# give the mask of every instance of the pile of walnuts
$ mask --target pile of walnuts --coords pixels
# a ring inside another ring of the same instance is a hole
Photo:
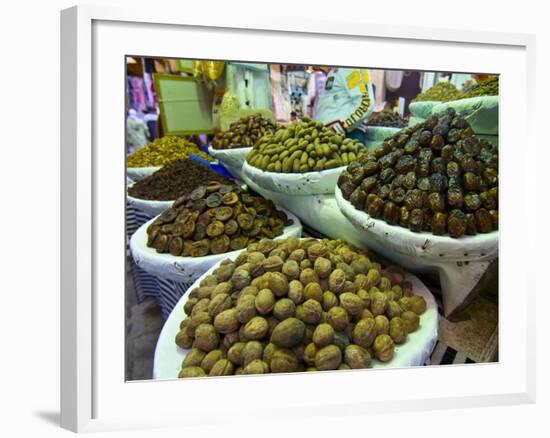
[[[179,377],[191,377],[368,368],[374,358],[384,362],[390,361],[394,354],[394,345],[406,342],[408,334],[416,330],[426,306],[424,299],[413,294],[412,285],[399,273],[387,271],[368,257],[367,253],[356,250],[341,241],[289,238],[277,241],[266,239],[250,244],[234,261],[225,260],[192,291],[184,307],[186,317],[182,322],[175,341],[179,347],[190,350],[183,360]]]

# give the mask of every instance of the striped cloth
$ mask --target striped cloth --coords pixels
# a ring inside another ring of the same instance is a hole
[[[186,282],[177,282],[170,280],[160,278],[150,274],[141,268],[137,266],[131,257],[129,257],[133,280],[138,303],[142,303],[146,297],[154,297],[159,304],[164,319],[166,320],[174,307],[179,300],[196,279],[191,279]],[[141,225],[153,218],[131,205],[127,203],[126,218],[126,229],[128,241]]]
[[[476,363],[471,358],[467,357],[465,353],[459,352],[440,340],[438,340],[433,350],[429,361],[424,365],[450,365],[455,364]],[[427,280],[423,280],[427,283],[428,287],[434,296],[437,305],[440,318],[444,318],[442,302],[440,298],[441,294],[440,287],[436,284]]]
[[[130,268],[132,272],[132,276],[134,281],[134,285],[138,303],[142,303],[147,296],[158,298],[158,281],[156,277],[149,274],[141,268],[137,266],[130,256]],[[127,242],[129,242],[131,237],[141,226],[152,218],[128,203],[127,202],[126,215],[126,224]]]
[[[431,355],[430,362],[424,365],[445,365],[475,363],[475,361],[468,357],[464,353],[460,352],[440,341],[438,341]]]

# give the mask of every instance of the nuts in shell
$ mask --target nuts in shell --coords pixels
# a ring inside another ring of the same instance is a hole
[[[264,374],[269,372],[269,367],[267,363],[262,360],[258,359],[254,359],[256,360],[251,361],[248,365],[243,368],[243,374],[248,374],[246,375],[255,374]]]
[[[388,318],[384,315],[379,315],[374,318],[376,330],[377,335],[384,334],[389,334],[389,322]]]
[[[256,316],[249,320],[244,327],[244,333],[247,339],[256,340],[263,339],[267,333],[269,329],[268,323],[266,319],[260,316]]]
[[[319,301],[311,299],[309,299],[302,304],[302,312],[303,310],[302,319],[306,324],[318,324],[321,320],[323,316],[323,310]]]
[[[213,318],[220,313],[225,310],[230,309],[232,304],[231,297],[225,293],[221,293],[212,298],[208,306],[208,311],[209,315]]]
[[[355,326],[353,330],[353,339],[354,343],[364,348],[367,348],[371,346],[376,336],[376,328],[374,319],[361,319]]]
[[[330,260],[326,258],[322,257],[317,257],[314,263],[314,270],[319,277],[320,278],[326,278],[328,277],[330,273],[332,268],[332,264]]]
[[[221,376],[232,375],[234,371],[234,366],[229,360],[225,359],[220,359],[213,365],[209,373],[209,376]]]
[[[315,356],[315,366],[318,370],[322,371],[327,370],[334,370],[338,368],[342,361],[342,354],[340,349],[335,345],[328,345],[318,350]]]
[[[221,359],[224,359],[225,357],[224,353],[221,350],[217,349],[211,351],[204,356],[200,364],[201,368],[207,373],[209,373],[216,362]],[[183,363],[181,367],[184,367]]]
[[[202,362],[206,356],[205,352],[197,348],[192,348],[186,355],[181,364],[182,368],[190,366],[201,366]],[[218,351],[220,350],[215,350]]]
[[[270,289],[263,289],[258,292],[258,294],[255,298],[255,306],[258,312],[262,315],[266,315],[272,311],[274,307],[275,303],[275,297],[273,293]]]
[[[189,335],[186,331],[187,330],[180,330],[177,334],[175,338],[175,342],[178,347],[185,349],[191,348],[193,344],[193,337]]]
[[[242,353],[246,344],[245,342],[236,342],[236,343],[232,345],[229,349],[227,353],[227,358],[235,365],[242,365]]]
[[[394,343],[390,335],[386,334],[381,334],[376,337],[373,344],[373,348],[375,355],[377,359],[383,362],[388,362],[393,358],[394,352]]]
[[[294,303],[291,299],[287,298],[280,298],[275,304],[273,310],[273,314],[280,322],[288,318],[295,316],[295,311],[296,307]]]
[[[291,317],[279,323],[273,331],[271,338],[271,342],[280,347],[285,348],[292,348],[296,346],[301,342],[304,335],[305,328],[305,324],[297,318]]]
[[[207,375],[203,369],[201,367],[197,366],[188,366],[190,367],[182,368],[178,375],[178,378],[191,378],[202,377],[206,377]]]
[[[256,300],[256,296],[249,294],[245,295],[242,295],[239,299],[236,306],[236,312],[238,321],[243,324],[249,322],[252,318],[256,316],[256,306],[255,304]]]
[[[364,308],[364,303],[362,299],[354,293],[348,292],[343,292],[339,297],[340,306],[346,310],[350,315],[355,316],[360,316]]]
[[[258,340],[252,340],[247,342],[242,350],[241,354],[242,364],[244,368],[252,361],[256,359],[261,359],[263,355],[263,345]]]
[[[282,273],[278,272],[269,272],[264,275],[267,275],[268,287],[273,293],[276,297],[282,297],[287,294],[289,285],[288,280]]]
[[[307,301],[307,300],[312,299],[317,301],[322,302],[323,294],[323,292],[319,283],[313,282],[311,282],[306,285],[303,290],[303,299]]]
[[[404,311],[400,316],[402,320],[407,333],[411,333],[417,330],[419,326],[419,317],[415,312],[411,311]]]
[[[343,331],[348,325],[350,321],[349,316],[346,310],[339,306],[335,306],[330,309],[327,313],[328,319],[328,323],[337,331]]]
[[[302,303],[303,299],[303,286],[301,282],[297,280],[291,280],[289,284],[288,295],[287,293],[288,298],[292,300],[295,304],[296,305]]]
[[[331,291],[337,294],[343,291],[345,280],[346,282],[346,275],[344,271],[340,269],[335,269],[330,273],[328,282],[329,288]]]
[[[319,348],[325,347],[333,342],[335,333],[333,328],[330,324],[326,323],[322,323],[317,326],[314,331],[312,339],[314,344]]]
[[[217,348],[219,344],[220,339],[218,333],[215,328],[212,324],[200,324],[195,331],[195,336],[193,346],[202,350],[208,352]]]
[[[345,363],[352,369],[361,369],[366,368],[370,365],[371,357],[367,349],[363,348],[358,345],[352,344],[345,347],[344,359]]]
[[[395,317],[390,320],[390,324],[389,333],[393,341],[397,344],[401,344],[405,342],[407,337],[407,331],[404,324],[402,319],[399,317]]]
[[[338,298],[333,292],[329,291],[325,291],[324,293],[323,291],[322,302],[322,306],[325,311],[327,311],[334,307],[339,305],[339,301]]]
[[[270,363],[270,367],[271,371],[277,373],[292,372],[296,372],[298,369],[298,360],[296,356],[293,351],[286,348],[280,348],[274,351]]]
[[[240,326],[239,320],[237,316],[237,311],[234,307],[223,311],[217,315],[214,319],[214,326],[216,330],[220,333],[225,334],[233,332],[238,330]]]

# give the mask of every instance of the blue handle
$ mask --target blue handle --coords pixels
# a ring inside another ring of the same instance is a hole
[[[215,164],[211,163],[206,160],[199,157],[193,154],[189,154],[188,156],[193,159],[207,166],[214,171],[219,174],[223,176],[232,180],[235,179],[222,164]]]

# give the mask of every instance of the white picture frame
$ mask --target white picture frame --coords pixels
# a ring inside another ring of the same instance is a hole
[[[534,204],[535,175],[527,172],[526,160],[535,149],[532,126],[534,102],[534,50],[535,39],[533,35],[378,25],[355,22],[322,22],[270,17],[233,16],[231,20],[212,11],[199,15],[195,11],[78,6],[61,12],[62,155],[61,160],[61,426],[77,432],[134,428],[189,426],[204,424],[214,416],[220,425],[236,414],[268,418],[275,413],[297,419],[296,407],[304,416],[361,415],[365,413],[531,403],[535,400],[535,377],[534,308],[526,304],[534,297],[535,287],[512,272],[531,272],[526,259],[513,256],[515,249],[535,245],[535,220],[525,209],[513,210],[511,199],[522,199],[525,205]],[[124,136],[124,53],[164,57],[232,59],[254,62],[282,62],[448,71],[481,71],[501,74],[500,143],[501,156],[500,251],[499,363],[446,367],[431,367],[371,372],[367,371],[312,373],[305,375],[248,376],[184,381],[124,382]],[[211,396],[219,392],[235,394],[230,407],[224,407]],[[271,396],[260,405],[250,397],[269,388]],[[283,398],[290,387],[308,397]],[[525,153],[512,157],[511,150],[520,143]],[[518,235],[514,223],[530,224]],[[209,403],[208,415],[200,410],[201,403]],[[185,35],[186,45],[177,43]]]

